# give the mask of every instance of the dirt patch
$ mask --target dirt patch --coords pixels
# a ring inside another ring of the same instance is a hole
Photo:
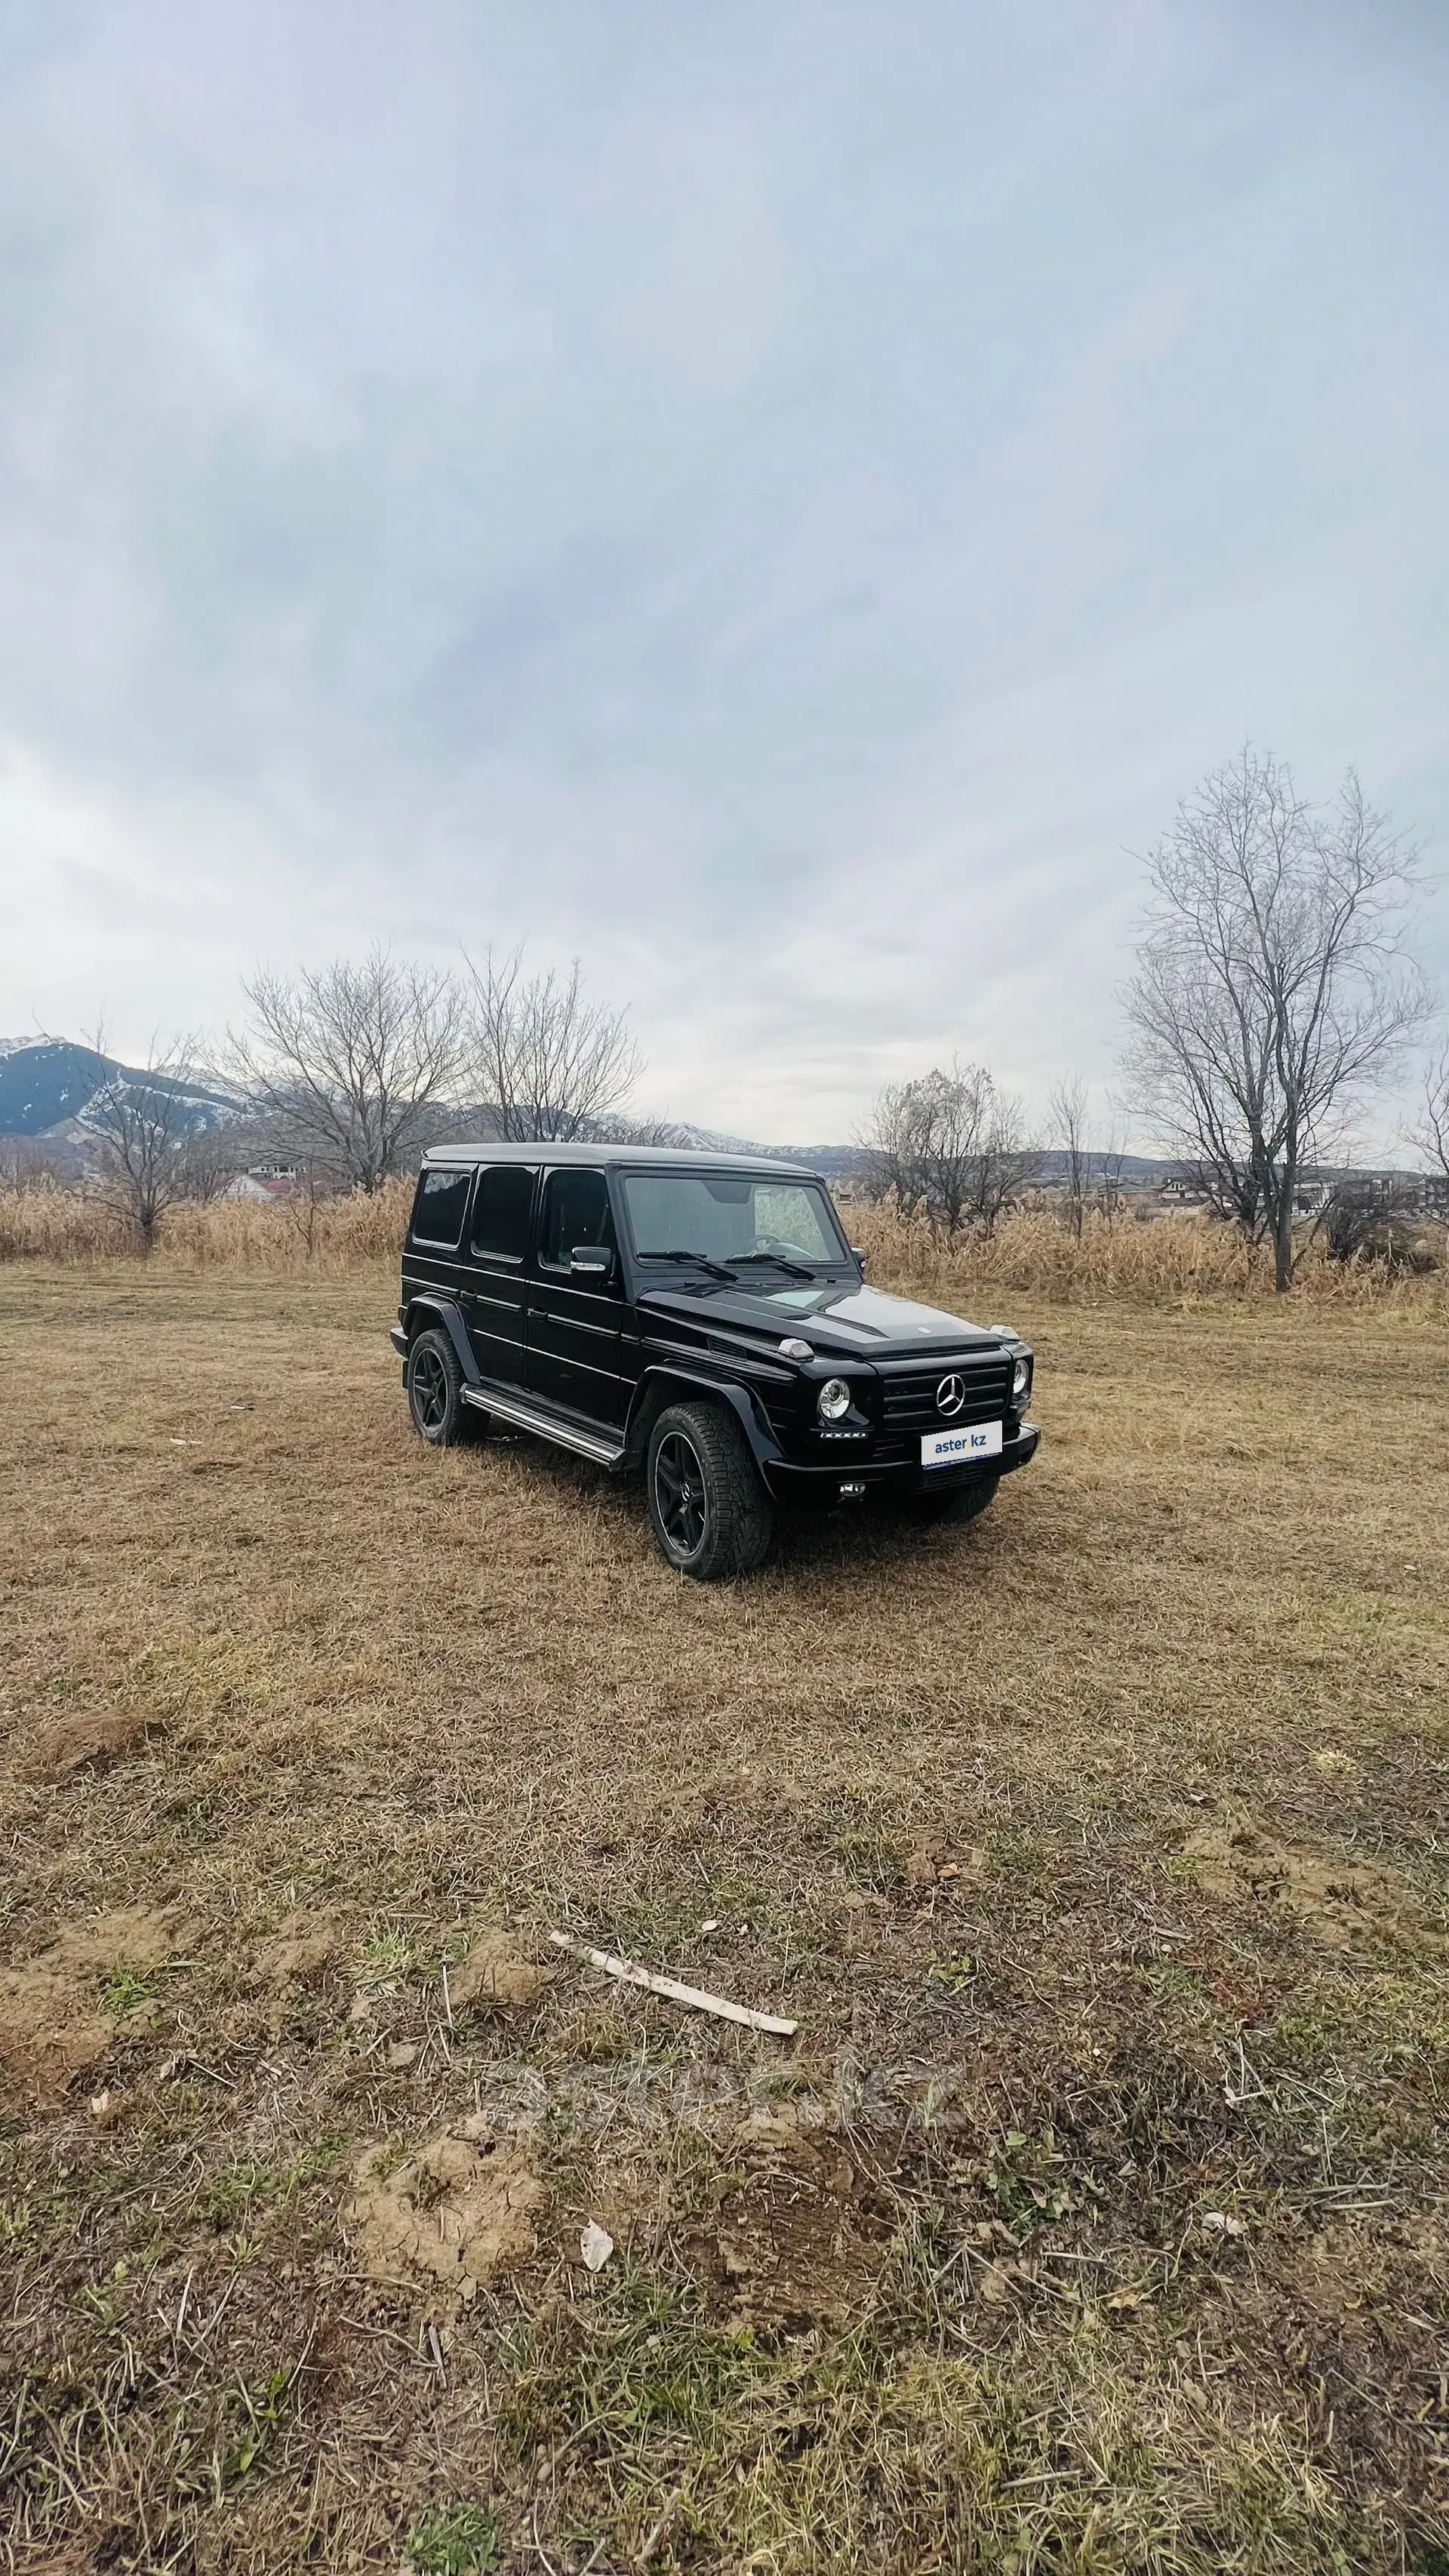
[[[942,1828],[922,1828],[913,1835],[905,1863],[905,1873],[908,1884],[917,1889],[929,1889],[958,1882],[964,1886],[982,1881],[986,1873],[986,1855],[979,1846],[963,1844],[958,1846]]]
[[[256,1968],[267,1985],[276,1988],[313,1982],[353,1943],[356,1927],[351,1918],[337,1912],[300,1908],[289,1913],[256,1952]]]
[[[516,2008],[534,2003],[550,1982],[554,1971],[540,1964],[521,1935],[496,1926],[478,1937],[460,1963],[449,1971],[449,1995],[454,2006]]]
[[[114,1711],[68,1715],[45,1726],[17,1758],[16,1770],[21,1778],[49,1784],[61,1784],[87,1771],[104,1771],[144,1744],[149,1732],[147,1719]]]
[[[68,1925],[32,1963],[0,1973],[0,2101],[48,2107],[59,2103],[76,2077],[96,2067],[136,2015],[119,2017],[105,2010],[100,1982],[107,1972],[122,1969],[140,1972],[166,1964],[181,1948],[186,1925],[174,1909],[159,1914],[133,1907]]]
[[[1244,1821],[1205,1827],[1188,1836],[1182,1856],[1191,1862],[1199,1884],[1209,1892],[1232,1899],[1273,1904],[1333,1948],[1355,1948],[1366,1942],[1424,1949],[1445,1947],[1421,1900],[1393,1873],[1376,1865],[1347,1863],[1280,1844]]]
[[[531,2256],[536,2246],[535,2215],[546,2202],[546,2189],[513,2148],[496,2137],[485,2115],[475,2115],[387,2170],[387,2148],[371,2148],[356,2168],[354,2193],[343,2214],[343,2230],[362,2271],[372,2278],[442,2295],[451,2306],[472,2299],[480,2283]]]
[[[890,2223],[869,2178],[863,2175],[839,2137],[788,2112],[753,2117],[737,2132],[733,2147],[745,2177],[728,2189],[712,2226],[696,2235],[690,2249],[698,2276],[715,2306],[726,2311],[732,2329],[763,2327],[792,2332],[816,2323],[841,2326],[858,2312],[879,2271]]]

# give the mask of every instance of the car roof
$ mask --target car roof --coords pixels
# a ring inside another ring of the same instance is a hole
[[[489,1163],[601,1168],[605,1166],[651,1167],[810,1179],[822,1178],[806,1164],[763,1156],[656,1146],[633,1146],[621,1143],[558,1143],[543,1140],[521,1144],[482,1142],[447,1145],[430,1149],[423,1158],[425,1168]]]

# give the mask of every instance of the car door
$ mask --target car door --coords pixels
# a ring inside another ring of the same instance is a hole
[[[630,1389],[620,1374],[625,1306],[620,1261],[606,1174],[601,1168],[557,1167],[545,1171],[529,1290],[526,1385],[542,1399],[592,1421],[616,1427],[625,1420]],[[584,1279],[570,1270],[575,1247],[606,1250],[613,1259],[609,1277]]]
[[[503,1384],[521,1386],[524,1380],[527,1286],[526,1264],[538,1170],[537,1164],[499,1163],[480,1167],[468,1233],[468,1263],[459,1300],[482,1375]]]

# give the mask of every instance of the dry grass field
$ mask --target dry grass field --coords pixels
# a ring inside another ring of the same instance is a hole
[[[1182,2571],[1449,2568],[1446,1808],[1449,1714],[1449,1343],[1435,1314],[1300,1303],[1154,1310],[1010,1302],[1038,1347],[1042,1455],[974,1529],[929,1533],[845,1517],[788,1529],[762,1575],[715,1591],[677,1581],[651,1551],[639,1497],[520,1438],[438,1456],[410,1437],[385,1329],[392,1281],[381,1265],[326,1279],[29,1263],[0,1271],[0,2566],[43,2571],[550,2570]],[[794,2040],[757,2036],[608,1980],[547,1944],[554,1927],[799,2022]],[[597,2274],[580,2257],[591,2220],[616,2241]]]

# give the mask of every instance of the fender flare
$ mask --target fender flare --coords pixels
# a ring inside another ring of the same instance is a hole
[[[441,1294],[425,1292],[410,1298],[407,1311],[407,1331],[410,1344],[415,1329],[414,1318],[421,1311],[433,1317],[447,1332],[466,1383],[475,1386],[482,1385],[482,1374],[470,1344],[461,1311],[453,1300]]]
[[[652,1423],[656,1409],[648,1402],[654,1387],[676,1387],[682,1394],[701,1393],[728,1404],[739,1419],[760,1472],[784,1461],[784,1452],[756,1412],[746,1387],[671,1363],[657,1363],[647,1368],[637,1383],[626,1432],[626,1461],[632,1466],[641,1465],[647,1440],[644,1423]]]

